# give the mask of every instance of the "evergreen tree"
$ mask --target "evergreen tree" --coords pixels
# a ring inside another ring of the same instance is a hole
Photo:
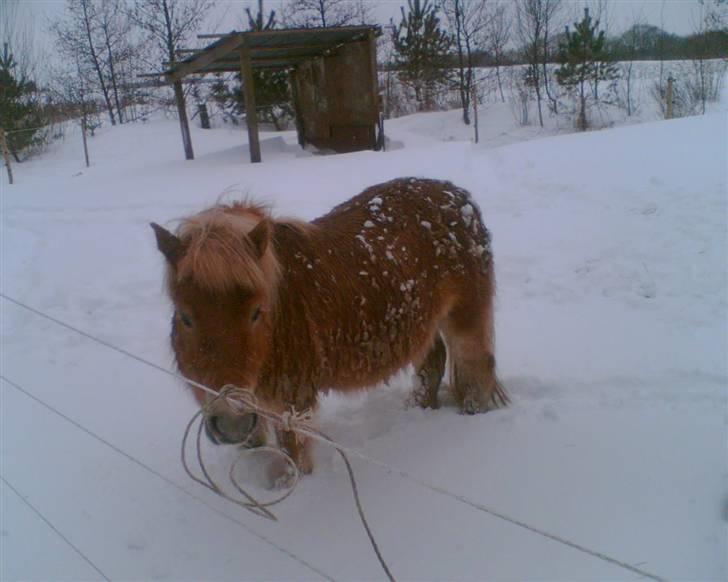
[[[253,73],[256,107],[261,120],[271,122],[277,130],[283,129],[283,121],[293,115],[289,91],[288,76],[287,71],[256,69]],[[248,30],[253,31],[261,31],[274,29],[277,25],[276,12],[272,9],[266,18],[263,6],[263,0],[258,0],[258,13],[254,15],[249,8],[245,8],[248,20]],[[240,112],[245,109],[242,85],[236,90],[236,99]]]
[[[397,26],[393,26],[392,39],[396,54],[395,64],[400,81],[404,84],[413,88],[420,110],[431,110],[434,105],[434,96],[439,86],[447,83],[450,70],[446,62],[453,40],[440,26],[437,7],[429,0],[408,0],[408,11],[401,7],[402,20]]]
[[[272,123],[278,131],[283,129],[287,120],[293,117],[293,110],[291,102],[287,72],[282,70],[253,69],[256,107],[259,117],[263,121]],[[218,79],[213,85],[211,93],[214,100],[222,109],[225,115],[235,120],[238,115],[245,113],[245,102],[241,76],[239,72],[235,76],[237,83],[231,90],[222,78]],[[263,6],[263,0],[258,0],[258,8],[257,13],[253,13],[250,8],[245,8],[248,21],[248,31],[261,31],[275,29],[277,25],[276,11],[272,10],[266,15]]]
[[[562,64],[556,72],[557,81],[561,85],[577,91],[579,106],[577,125],[580,130],[585,131],[588,126],[586,114],[586,107],[589,97],[589,85],[591,84],[591,92],[595,99],[598,98],[598,85],[600,81],[612,80],[618,77],[617,68],[611,63],[605,45],[605,32],[599,30],[599,21],[592,21],[588,8],[584,9],[584,18],[579,22],[574,24],[573,32],[566,26],[565,36],[559,47],[559,59]]]
[[[8,148],[16,161],[20,163],[19,153],[28,147],[36,144],[39,127],[43,125],[42,112],[36,98],[37,93],[35,84],[18,74],[16,61],[7,44],[5,44],[0,58],[0,127],[6,132]]]

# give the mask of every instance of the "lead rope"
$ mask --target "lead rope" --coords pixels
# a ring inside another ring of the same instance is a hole
[[[253,412],[280,426],[283,430],[301,433],[331,445],[339,453],[346,467],[359,517],[382,569],[390,582],[396,581],[384,559],[367,520],[358,491],[358,486],[353,469],[346,453],[327,435],[311,426],[313,412],[309,409],[299,412],[294,409],[279,414],[261,407],[252,391],[231,385],[227,385],[209,401],[205,407],[194,414],[186,426],[181,445],[181,462],[188,476],[217,495],[245,509],[258,516],[275,521],[279,520],[268,508],[281,502],[292,494],[300,479],[299,469],[291,457],[282,449],[266,446],[241,450],[229,469],[228,477],[233,486],[245,499],[238,498],[226,492],[214,479],[207,468],[202,454],[202,436],[205,420],[205,414],[209,406],[217,400],[225,399],[232,409],[239,413]],[[268,502],[259,502],[254,496],[244,489],[235,476],[236,468],[241,461],[250,455],[268,452],[283,458],[292,470],[292,482],[285,493]],[[195,442],[196,461],[202,476],[193,471],[188,461],[188,445],[193,428],[197,423]],[[240,446],[245,447],[246,440]]]

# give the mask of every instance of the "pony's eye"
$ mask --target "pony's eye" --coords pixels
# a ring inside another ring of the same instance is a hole
[[[186,313],[182,312],[178,312],[179,317],[183,324],[187,327],[192,327],[192,322],[190,318]]]
[[[255,322],[259,317],[261,313],[261,309],[259,305],[254,311],[251,318],[252,322]]]

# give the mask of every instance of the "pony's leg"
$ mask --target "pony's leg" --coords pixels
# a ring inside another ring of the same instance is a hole
[[[278,439],[279,445],[291,458],[296,464],[299,470],[303,474],[310,474],[313,469],[313,448],[311,439],[291,431],[281,430],[276,430]]]
[[[476,300],[470,303],[456,305],[447,317],[444,328],[451,361],[451,383],[454,396],[463,413],[468,414],[480,413],[507,403],[508,397],[496,377],[493,338],[492,297]]]
[[[313,469],[312,442],[309,438],[298,436],[294,431],[276,430],[279,447],[287,454],[296,465],[300,474],[310,474]],[[281,458],[275,460],[268,465],[267,472],[268,485],[272,489],[289,489],[294,483],[295,472],[287,460]]]
[[[423,361],[418,367],[416,371],[415,384],[412,394],[412,399],[415,404],[423,408],[430,408],[435,409],[439,408],[438,392],[444,374],[447,354],[445,344],[439,333],[437,333],[432,346]]]

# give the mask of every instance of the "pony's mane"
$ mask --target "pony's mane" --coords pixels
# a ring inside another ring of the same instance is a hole
[[[247,235],[263,220],[270,220],[272,232],[273,222],[266,207],[252,203],[237,202],[227,205],[217,205],[183,220],[176,231],[184,246],[184,253],[176,265],[175,276],[178,282],[188,279],[209,292],[229,292],[241,287],[254,291],[269,289],[275,285],[279,272],[279,264],[274,252],[272,244],[268,244],[265,252],[260,259]]]

